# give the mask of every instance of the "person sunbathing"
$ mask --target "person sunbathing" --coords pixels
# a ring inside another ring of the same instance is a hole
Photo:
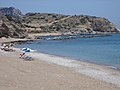
[[[1,45],[1,50],[4,50],[4,46],[5,46],[3,42]]]
[[[25,53],[21,53],[23,54],[20,54],[19,58],[25,58],[26,54],[25,56]]]

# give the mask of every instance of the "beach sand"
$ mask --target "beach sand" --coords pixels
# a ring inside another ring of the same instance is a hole
[[[75,66],[73,66],[67,67],[70,66],[66,63],[63,64],[65,65],[59,64],[58,64],[54,62],[53,61],[57,60],[59,58],[60,60],[64,60],[64,58],[61,59],[60,57],[50,56],[46,54],[42,54],[41,52],[40,56],[38,53],[33,53],[30,55],[34,57],[34,60],[32,61],[24,61],[24,60],[19,58],[20,51],[11,52],[7,52],[0,50],[0,90],[120,90],[119,84],[117,85],[113,83],[109,82],[111,83],[96,78],[90,77],[91,76],[84,74],[86,73],[78,72],[72,68]],[[51,62],[47,61],[50,60],[53,62]],[[74,62],[75,64],[77,63],[75,62]],[[45,57],[40,57],[43,56]],[[45,59],[47,60],[42,60]],[[88,73],[90,72],[85,72]]]
[[[32,40],[33,39],[36,37],[43,36],[47,36],[54,35],[52,36],[57,35],[62,35],[62,33],[57,32],[55,33],[33,33],[29,34],[29,36]]]

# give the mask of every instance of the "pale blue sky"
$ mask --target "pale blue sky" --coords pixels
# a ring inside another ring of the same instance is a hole
[[[20,9],[24,14],[28,12],[38,12],[55,13],[64,14],[73,15],[77,14],[78,15],[83,14],[88,15],[92,15],[96,16],[105,17],[107,18],[120,28],[120,0],[0,0],[0,7],[10,7],[10,6]]]

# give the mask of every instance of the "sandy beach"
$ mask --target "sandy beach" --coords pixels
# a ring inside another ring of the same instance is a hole
[[[106,68],[102,66],[93,64],[89,64],[84,62],[79,62],[65,58],[52,55],[45,54],[41,53],[33,52],[30,54],[28,54],[34,58],[34,60],[32,61],[26,61],[22,59],[19,58],[20,51],[17,48],[15,52],[7,52],[0,50],[0,90],[120,90],[120,73],[119,71],[110,69],[106,67]],[[0,40],[0,42],[6,41],[4,40]]]

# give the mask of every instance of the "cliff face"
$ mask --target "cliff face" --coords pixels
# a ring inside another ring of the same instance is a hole
[[[4,37],[2,36],[9,37],[14,37],[23,38],[27,36],[27,32],[28,34],[31,33],[50,33],[55,32],[53,33],[58,33],[58,32],[62,34],[97,34],[112,33],[116,33],[120,31],[115,27],[115,25],[105,18],[92,16],[84,15],[76,15],[72,16],[68,15],[55,14],[43,13],[27,13],[26,15],[22,15],[21,11],[12,7],[8,8],[0,8],[0,37]]]
[[[25,33],[25,29],[23,25],[22,25],[20,21],[15,18],[8,16],[6,16],[2,14],[0,14],[0,37],[10,37],[19,38],[23,38],[28,34]]]

